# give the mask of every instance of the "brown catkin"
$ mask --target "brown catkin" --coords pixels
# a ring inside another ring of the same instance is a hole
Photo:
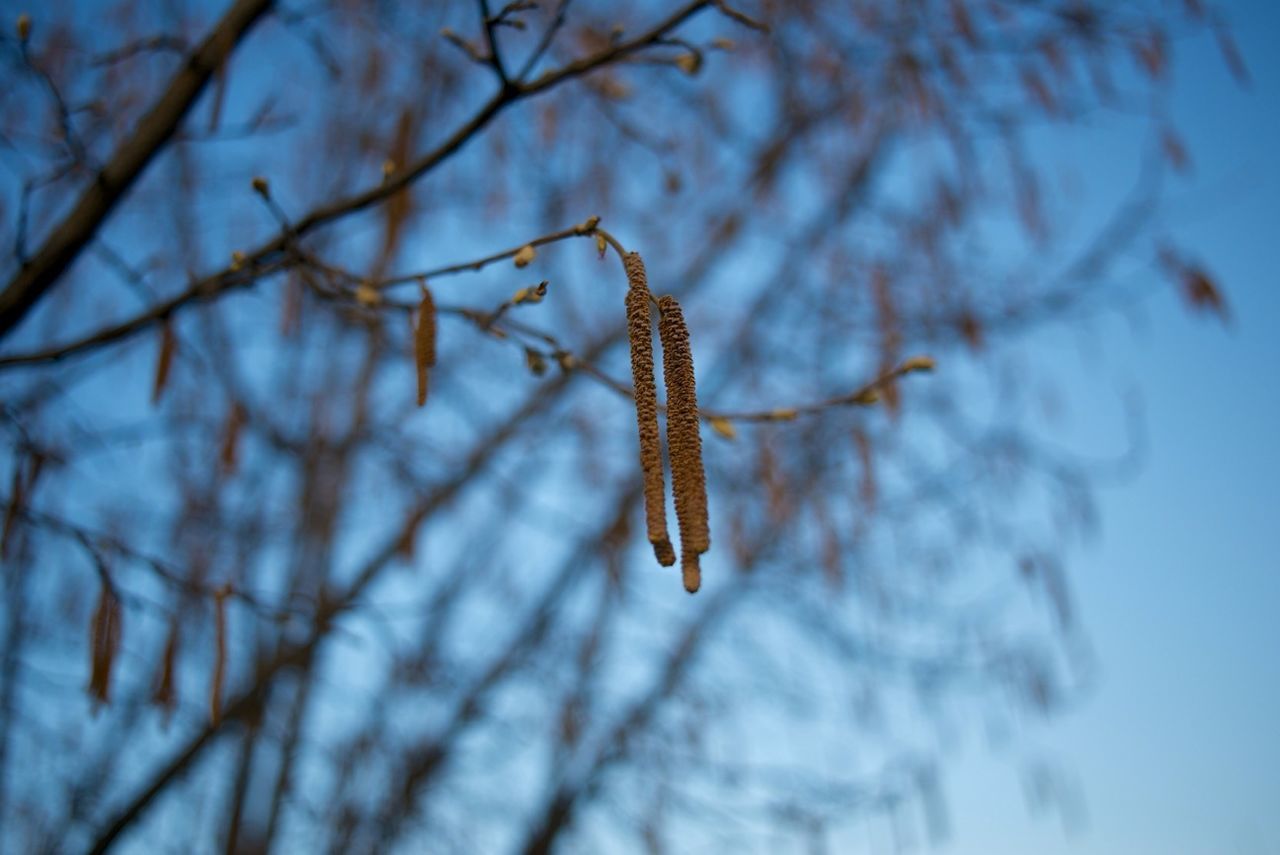
[[[215,627],[215,652],[213,670],[211,677],[209,705],[211,722],[215,727],[220,723],[222,715],[222,701],[227,655],[227,627],[225,602],[231,592],[229,586],[223,586],[214,592]]]
[[[221,471],[225,474],[231,474],[235,472],[237,466],[239,454],[239,444],[242,428],[247,419],[247,413],[243,405],[238,402],[233,402],[229,410],[224,430],[219,457]]]
[[[644,490],[647,531],[657,559],[663,566],[673,566],[676,557],[667,531],[661,442],[657,416],[658,410],[650,309],[650,295],[643,261],[637,253],[631,251],[623,260],[629,284],[626,302],[632,372]]]
[[[24,501],[24,485],[21,465],[15,464],[13,468],[10,501],[5,514],[3,525],[0,529],[0,559],[7,558],[11,536],[17,516],[21,512]]]
[[[16,519],[22,511],[34,488],[42,468],[44,457],[37,452],[25,460],[19,459],[13,465],[10,501],[5,514],[2,531],[0,531],[0,559],[7,557],[12,535],[15,529]]]
[[[172,322],[169,318],[165,318],[161,326],[161,339],[157,357],[152,394],[152,404],[158,403],[166,387],[176,346],[176,338],[173,331]]]
[[[422,288],[422,297],[418,312],[418,319],[415,331],[415,362],[417,377],[418,406],[423,406],[426,402],[428,390],[428,371],[436,363],[436,309],[432,295],[425,284]]]
[[[90,623],[90,646],[91,672],[88,690],[96,705],[109,703],[112,671],[120,647],[122,632],[122,609],[120,601],[114,590],[104,581],[101,587],[99,599]]]
[[[178,650],[180,625],[176,618],[170,622],[169,632],[162,657],[159,678],[151,699],[162,711],[166,721],[176,706],[177,700],[174,668]]]
[[[691,593],[701,581],[697,556],[708,551],[710,545],[705,475],[702,459],[695,377],[688,332],[680,306],[673,296],[667,295],[659,299],[659,332],[663,348],[663,370],[667,396],[667,440],[671,465],[676,515],[680,533],[685,586]]]
[[[701,573],[698,553],[682,549],[682,581],[687,592],[695,593],[699,590],[701,583]]]

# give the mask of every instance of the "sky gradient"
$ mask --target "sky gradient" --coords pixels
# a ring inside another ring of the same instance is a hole
[[[1115,323],[1099,335],[1107,351],[1104,396],[1132,380],[1141,391],[1146,428],[1143,462],[1137,475],[1100,489],[1101,536],[1069,559],[1079,607],[1100,665],[1096,688],[1079,709],[1023,734],[1011,756],[1046,758],[1067,776],[1080,800],[1064,822],[1059,812],[1030,810],[1010,754],[972,741],[944,771],[952,812],[951,853],[1184,853],[1188,855],[1280,853],[1280,551],[1280,331],[1280,110],[1279,3],[1241,0],[1223,4],[1252,79],[1244,89],[1231,77],[1212,39],[1203,35],[1177,44],[1171,114],[1192,155],[1193,174],[1170,185],[1166,222],[1218,278],[1227,293],[1234,322],[1225,330],[1208,317],[1191,315],[1171,291],[1144,304],[1145,322],[1135,330]],[[1085,448],[1092,438],[1090,415],[1077,407],[1070,415]],[[1097,141],[1100,163],[1113,144],[1131,143],[1120,135]],[[1076,357],[1070,370],[1089,377],[1086,361]]]

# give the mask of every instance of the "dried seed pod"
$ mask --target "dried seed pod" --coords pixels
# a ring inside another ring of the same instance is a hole
[[[667,436],[677,520],[679,527],[686,588],[693,592],[699,579],[697,555],[707,552],[710,545],[705,475],[702,458],[695,376],[688,332],[680,306],[673,296],[665,295],[659,301],[659,332],[663,347],[663,371],[667,394]]]
[[[675,564],[675,554],[667,530],[665,510],[665,496],[661,444],[657,415],[658,410],[655,375],[649,293],[643,261],[637,253],[631,252],[625,257],[624,264],[629,284],[626,302],[633,382],[644,490],[647,531],[657,559],[664,566]]]
[[[418,405],[423,406],[427,398],[428,388],[428,370],[436,363],[436,309],[432,295],[428,288],[422,285],[422,298],[418,311],[418,320],[415,332],[415,364],[417,375]]]
[[[103,581],[98,602],[91,620],[90,631],[91,674],[88,690],[96,705],[109,703],[110,684],[113,665],[119,650],[122,634],[122,610],[120,600],[111,586]]]

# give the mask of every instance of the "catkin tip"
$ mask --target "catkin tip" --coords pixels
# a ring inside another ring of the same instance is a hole
[[[657,560],[661,566],[671,566],[675,564],[676,556],[674,549],[669,539],[664,537],[661,541],[652,541],[652,546]]]
[[[700,589],[701,581],[701,573],[698,555],[694,553],[689,553],[684,556],[682,563],[682,574],[684,589],[691,594],[695,593]]]

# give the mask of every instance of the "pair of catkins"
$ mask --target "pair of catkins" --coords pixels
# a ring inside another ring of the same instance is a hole
[[[688,332],[680,306],[674,297],[667,295],[657,299],[659,336],[663,347],[663,375],[667,397],[667,444],[672,475],[673,495],[680,537],[683,584],[690,593],[697,591],[701,582],[699,558],[710,546],[705,475],[702,458],[694,370]],[[667,530],[663,462],[658,420],[658,408],[650,309],[651,299],[643,260],[633,251],[623,258],[629,285],[626,304],[648,538],[661,565],[673,566],[676,556]]]

